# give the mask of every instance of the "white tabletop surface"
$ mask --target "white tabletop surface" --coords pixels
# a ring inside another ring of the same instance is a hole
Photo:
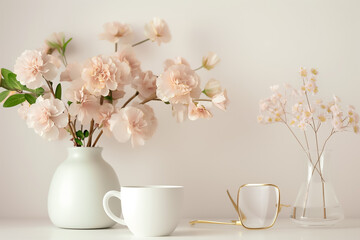
[[[356,240],[360,239],[360,219],[346,219],[342,222],[332,227],[320,228],[305,228],[297,226],[288,219],[279,219],[274,226],[275,227],[265,230],[247,230],[239,226],[200,224],[194,226],[190,226],[187,220],[182,220],[174,233],[170,236],[158,238],[162,240],[171,239],[215,239],[224,240],[231,239],[260,240],[264,239],[275,240],[280,240],[284,239],[289,240],[319,240],[323,239],[330,240],[343,240],[352,239]],[[112,228],[95,230],[77,230],[61,229],[53,226],[49,220],[10,220],[0,219],[0,240],[83,240],[93,240],[97,239],[101,240],[122,239],[155,239],[153,238],[138,238],[132,235],[127,228],[117,225]]]

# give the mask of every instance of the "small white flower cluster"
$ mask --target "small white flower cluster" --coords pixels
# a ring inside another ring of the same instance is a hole
[[[311,69],[309,74],[305,68],[300,68],[300,75],[302,79],[302,84],[300,89],[295,89],[288,85],[285,86],[285,93],[281,94],[278,86],[270,87],[273,93],[271,97],[260,101],[260,111],[261,115],[258,116],[258,122],[266,124],[268,123],[281,122],[289,126],[293,126],[305,131],[308,127],[317,132],[322,124],[327,122],[331,123],[334,132],[344,131],[350,129],[356,133],[359,133],[359,114],[355,110],[355,106],[349,106],[347,112],[342,110],[339,97],[334,96],[332,101],[325,103],[320,99],[313,100],[312,97],[318,93],[317,79],[318,71],[315,69]],[[289,106],[292,101],[293,105]]]

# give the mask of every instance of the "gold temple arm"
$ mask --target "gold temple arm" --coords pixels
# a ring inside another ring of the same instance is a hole
[[[279,209],[279,213],[281,211],[283,207],[291,207],[291,205],[281,204],[280,203]]]
[[[235,202],[231,196],[228,190],[227,189],[227,193],[229,198],[230,199],[233,206],[234,207],[237,214],[239,218],[240,221],[240,213],[238,207],[236,202],[235,204]]]
[[[230,225],[242,225],[240,221],[232,220],[232,222],[219,222],[215,221],[199,220],[194,220],[189,222],[191,225],[195,225],[197,223],[215,224]]]
[[[235,203],[235,202],[231,196],[228,190],[227,191],[228,196],[232,203],[238,215],[240,221],[242,215],[242,220],[246,221],[244,220],[246,220],[246,216],[245,215],[238,207],[238,203]],[[239,202],[239,200],[237,197],[237,202]]]

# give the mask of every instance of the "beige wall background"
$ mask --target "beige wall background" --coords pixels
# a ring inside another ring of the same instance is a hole
[[[351,103],[360,109],[360,13],[360,2],[355,0],[302,0],[277,0],[217,1],[213,0],[151,1],[120,1],[110,0],[98,1],[46,0],[23,1],[1,0],[0,5],[0,66],[12,69],[16,59],[25,49],[35,49],[41,46],[45,38],[53,32],[64,31],[69,36],[73,37],[68,56],[69,61],[82,61],[94,55],[113,53],[113,44],[98,40],[97,35],[102,32],[103,23],[116,20],[131,24],[135,32],[134,41],[143,39],[143,25],[156,15],[168,21],[174,40],[160,47],[149,43],[137,47],[136,51],[144,69],[151,69],[156,73],[160,73],[165,59],[183,55],[195,68],[200,64],[202,56],[210,50],[218,53],[223,61],[212,71],[199,73],[204,84],[210,77],[218,78],[227,89],[232,104],[226,113],[215,110],[213,120],[179,123],[172,118],[170,108],[164,104],[152,103],[159,121],[159,126],[155,135],[144,147],[133,149],[129,143],[121,144],[112,139],[102,139],[100,145],[104,147],[103,156],[115,169],[122,185],[147,184],[180,184],[186,187],[184,217],[197,218],[236,217],[226,194],[226,188],[234,192],[243,183],[264,182],[276,183],[280,188],[283,203],[293,203],[305,172],[305,159],[298,146],[283,125],[262,126],[257,124],[258,100],[271,95],[268,86],[285,82],[295,85],[299,84],[298,69],[301,66],[318,68],[320,94],[328,99],[335,93],[346,103]],[[0,218],[39,218],[47,216],[47,193],[51,178],[56,168],[67,156],[66,148],[71,146],[69,141],[47,142],[36,135],[17,114],[16,109],[6,109],[0,108]],[[333,149],[333,182],[347,217],[360,217],[359,199],[360,195],[360,137],[350,133],[343,133],[333,138],[329,146]],[[284,212],[280,216],[287,217],[290,213]]]

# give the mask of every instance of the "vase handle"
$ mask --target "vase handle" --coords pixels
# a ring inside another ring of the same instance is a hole
[[[126,226],[125,220],[121,218],[116,216],[111,210],[109,206],[109,201],[111,197],[115,197],[119,199],[121,202],[121,192],[115,191],[110,191],[106,193],[103,199],[103,207],[107,215],[114,221],[122,225],[124,225]]]

